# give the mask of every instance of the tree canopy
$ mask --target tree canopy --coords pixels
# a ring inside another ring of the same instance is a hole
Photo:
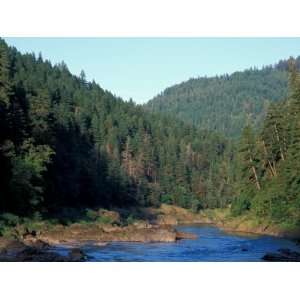
[[[65,206],[76,207],[100,206],[105,207],[122,207],[156,205],[163,203],[171,203],[197,210],[202,207],[214,207],[225,204],[231,192],[228,180],[229,160],[230,147],[228,142],[220,135],[197,129],[174,118],[148,112],[131,101],[125,102],[94,82],[87,82],[84,71],[77,76],[71,74],[65,63],[54,65],[40,56],[32,54],[21,54],[14,48],[8,47],[4,41],[0,39],[0,107],[1,123],[0,146],[0,211],[24,215],[55,210]]]
[[[283,60],[273,66],[267,66],[260,69],[253,68],[240,72],[236,72],[230,75],[226,74],[221,76],[193,78],[181,83],[168,88],[148,102],[145,106],[146,109],[155,112],[160,112],[175,116],[189,124],[195,125],[200,128],[220,133],[230,138],[238,138],[247,120],[251,120],[254,129],[260,128],[270,104],[275,103],[287,97],[288,93],[288,62]],[[298,69],[300,65],[300,56],[295,61]]]

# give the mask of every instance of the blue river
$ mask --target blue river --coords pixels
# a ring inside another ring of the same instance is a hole
[[[105,246],[97,246],[92,244],[81,247],[88,256],[88,261],[107,262],[111,262],[115,261],[120,262],[251,262],[262,261],[262,256],[268,252],[275,252],[281,248],[288,248],[296,251],[300,251],[300,246],[293,241],[285,239],[269,236],[231,233],[227,233],[213,226],[203,225],[193,225],[191,226],[180,226],[176,229],[196,234],[198,238],[195,240],[180,240],[174,243],[139,243],[117,242],[109,243]],[[68,253],[68,249],[63,247],[59,247],[54,250],[63,255]]]

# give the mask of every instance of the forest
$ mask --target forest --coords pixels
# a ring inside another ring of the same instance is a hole
[[[261,69],[254,68],[239,72],[236,72],[230,75],[226,74],[221,76],[192,78],[187,81],[168,88],[148,102],[145,106],[149,111],[160,112],[176,116],[187,123],[194,125],[200,128],[220,133],[229,138],[236,138],[240,137],[242,129],[247,121],[251,121],[253,128],[256,129],[260,127],[264,119],[269,106],[285,98],[288,94],[288,60],[282,60],[273,66],[266,66]],[[300,56],[296,60],[297,67],[300,67]]]
[[[289,95],[282,101],[269,107],[266,117],[260,129],[256,133],[250,122],[244,127],[236,155],[239,167],[237,171],[239,175],[237,183],[238,189],[238,195],[232,204],[232,211],[234,215],[239,215],[249,211],[253,213],[259,218],[267,219],[290,226],[300,226],[300,220],[300,122],[300,76],[297,65],[295,60],[289,59]]]
[[[288,222],[294,226],[300,225],[300,76],[298,70],[300,59],[291,59],[259,70],[254,69],[218,77],[193,79],[168,89],[145,105],[137,105],[132,101],[126,102],[101,87],[95,82],[88,82],[83,70],[79,76],[71,74],[64,62],[54,65],[39,54],[23,54],[0,39],[0,214],[4,216],[8,214],[31,218],[37,216],[45,217],[66,207],[76,209],[102,207],[106,208],[157,207],[163,203],[172,204],[196,211],[209,208],[221,208],[230,207],[233,216],[251,213],[258,218],[266,218],[279,223]]]
[[[22,55],[14,48],[8,47],[3,39],[0,43],[0,183],[0,209],[2,213],[11,213],[24,216],[45,215],[65,207],[79,208],[86,207],[107,207],[157,206],[161,203],[169,203],[196,210],[207,207],[225,206],[230,199],[232,193],[229,181],[231,146],[226,139],[219,135],[187,125],[174,118],[146,112],[144,108],[131,102],[126,102],[103,89],[94,82],[87,82],[83,70],[79,76],[72,75],[64,62],[54,66],[40,55],[28,54]]]

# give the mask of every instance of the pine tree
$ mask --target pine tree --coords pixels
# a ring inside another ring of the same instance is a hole
[[[38,90],[36,96],[32,96],[30,100],[29,117],[31,122],[32,134],[36,142],[40,144],[46,144],[51,142],[52,136],[52,129],[51,131],[52,124],[51,124],[53,120],[51,114],[51,101],[50,96],[47,90]]]
[[[12,89],[9,71],[9,63],[8,48],[4,41],[0,39],[0,106],[8,107],[10,102],[10,98],[12,94]]]
[[[244,178],[250,180],[248,181],[253,182],[257,190],[261,190],[261,185],[259,175],[259,159],[257,155],[257,149],[255,137],[253,133],[252,129],[249,125],[244,128],[244,129],[241,140],[240,153],[242,168],[242,174]]]

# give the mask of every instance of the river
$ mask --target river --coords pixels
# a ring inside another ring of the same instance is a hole
[[[250,262],[261,261],[262,256],[268,252],[275,252],[281,248],[288,248],[296,251],[300,251],[300,247],[295,242],[285,239],[269,236],[227,233],[217,227],[205,225],[194,225],[190,226],[177,226],[178,230],[196,234],[198,238],[195,240],[181,240],[174,243],[136,243],[114,242],[104,246],[87,245],[82,248],[89,257],[88,261],[102,261],[109,262],[113,261],[136,262],[140,261],[149,262],[208,262]],[[54,250],[62,255],[67,254],[68,250],[63,247],[59,247]]]

